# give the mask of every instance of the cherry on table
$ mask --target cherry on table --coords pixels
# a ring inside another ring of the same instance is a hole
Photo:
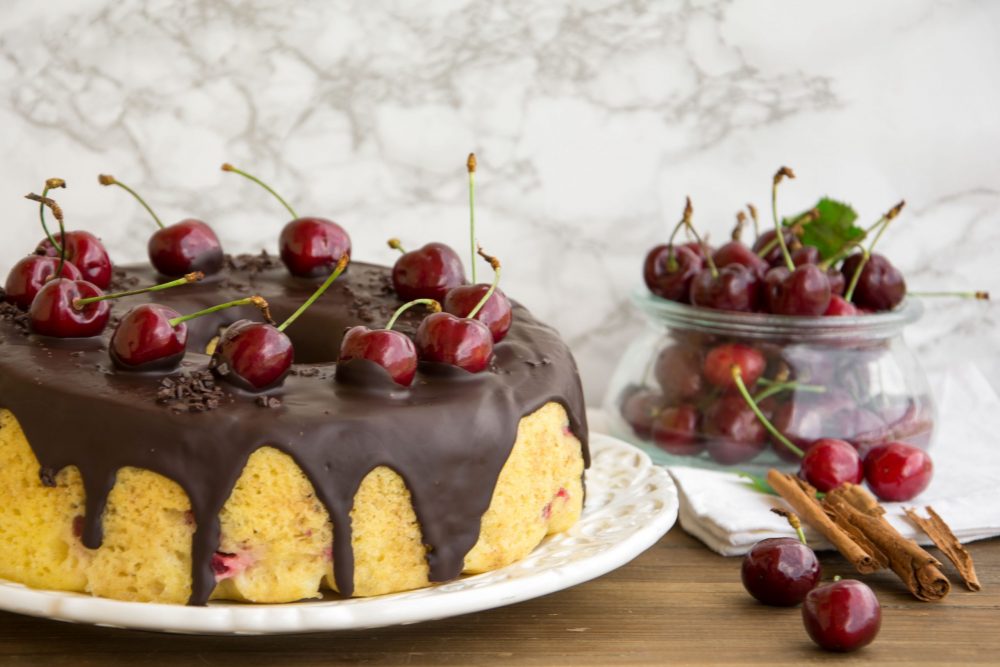
[[[821,492],[825,493],[845,483],[859,484],[864,478],[864,467],[855,447],[848,442],[834,438],[821,438],[814,441],[805,449],[805,455],[801,460],[800,475],[811,485]]]
[[[12,268],[8,274],[5,285],[6,300],[24,310],[28,309],[40,289],[60,272],[58,277],[73,280],[82,280],[82,273],[70,262],[63,262],[60,270],[60,259],[53,257],[30,255],[19,260]]]
[[[933,473],[933,466],[930,456],[923,450],[903,442],[890,442],[869,448],[864,460],[865,480],[876,496],[885,501],[900,502],[911,500],[925,490],[930,483]]]
[[[858,580],[841,580],[812,589],[806,596],[802,608],[803,623],[811,639],[824,650],[843,652],[852,651],[870,644],[878,634],[881,624],[881,608],[878,600],[871,588]]]
[[[756,543],[744,557],[741,568],[741,576],[744,587],[753,597],[764,604],[772,606],[794,606],[802,602],[810,591],[819,583],[821,576],[820,564],[813,550],[798,539],[783,537],[765,539]]]
[[[704,262],[700,253],[688,245],[682,246],[671,246],[666,243],[654,247],[647,253],[643,266],[643,279],[649,290],[654,294],[662,298],[683,303],[690,303],[690,290],[692,279],[704,268]]]

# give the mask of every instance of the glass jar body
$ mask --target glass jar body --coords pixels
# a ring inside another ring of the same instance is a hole
[[[711,311],[663,300],[645,293],[637,293],[633,300],[646,317],[647,327],[627,348],[613,376],[604,403],[612,433],[642,447],[660,464],[734,469],[759,472],[771,467],[795,469],[799,456],[766,430],[734,385],[730,371],[734,363],[744,369],[747,388],[768,420],[799,449],[806,450],[817,438],[840,438],[853,444],[863,456],[868,447],[890,441],[903,441],[926,449],[931,443],[936,415],[926,376],[903,337],[903,327],[918,320],[923,308],[913,301],[890,313],[843,318],[804,318]]]

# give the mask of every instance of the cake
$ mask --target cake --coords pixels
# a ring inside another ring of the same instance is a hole
[[[58,339],[30,335],[22,310],[5,303],[0,316],[0,578],[42,589],[81,592],[118,600],[202,604],[213,598],[275,604],[320,597],[329,589],[343,596],[369,596],[413,589],[504,566],[524,557],[547,535],[570,528],[580,515],[584,497],[583,472],[588,460],[583,396],[572,355],[556,333],[515,302],[511,332],[497,345],[489,370],[475,374],[439,364],[422,364],[412,387],[399,387],[379,366],[361,359],[335,364],[343,332],[353,325],[381,327],[400,304],[387,267],[356,262],[289,330],[297,356],[291,374],[276,388],[253,394],[226,383],[208,370],[209,353],[222,328],[240,318],[260,316],[253,308],[235,308],[189,322],[188,352],[179,368],[158,374],[117,371],[107,354],[109,331],[99,337]],[[287,317],[316,288],[317,281],[293,277],[271,256],[228,257],[224,269],[199,283],[113,303],[111,321],[136,304],[155,300],[183,314],[254,293],[266,298],[276,319]],[[139,265],[116,270],[114,288],[157,283],[153,269]],[[414,308],[402,316],[396,329],[412,334],[422,316]]]

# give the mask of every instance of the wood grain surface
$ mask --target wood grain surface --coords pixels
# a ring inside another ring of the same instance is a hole
[[[872,645],[851,655],[828,654],[813,646],[802,626],[799,610],[761,607],[745,593],[739,579],[740,559],[719,557],[675,527],[664,539],[632,563],[600,579],[543,598],[500,609],[423,624],[359,632],[263,637],[188,637],[90,627],[0,613],[0,665],[90,666],[195,665],[250,667],[261,665],[316,666],[343,663],[374,665],[516,665],[809,664],[818,662],[900,664],[1000,664],[1000,538],[970,545],[984,589],[977,594],[964,589],[949,564],[945,569],[953,581],[953,592],[941,603],[922,603],[914,600],[890,572],[865,577],[884,605],[882,632]],[[854,576],[846,562],[837,554],[823,554],[824,577]]]

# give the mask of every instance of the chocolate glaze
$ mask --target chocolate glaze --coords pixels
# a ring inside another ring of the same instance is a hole
[[[87,494],[82,543],[96,549],[102,541],[101,517],[119,468],[130,466],[151,470],[177,482],[187,492],[196,524],[192,548],[192,604],[205,604],[216,582],[209,562],[221,539],[218,515],[252,452],[265,445],[288,453],[306,474],[333,521],[335,580],[343,596],[353,591],[350,509],[362,478],[382,464],[398,472],[408,486],[422,531],[432,581],[445,581],[460,575],[464,557],[478,539],[481,518],[489,505],[497,479],[514,443],[519,420],[552,400],[565,406],[570,429],[580,440],[589,466],[584,402],[574,359],[554,330],[538,322],[522,307],[514,303],[514,323],[506,339],[497,345],[491,369],[475,375],[450,367],[422,366],[411,389],[396,386],[380,367],[365,361],[345,363],[338,371],[335,361],[344,329],[354,325],[383,326],[400,302],[392,291],[389,268],[353,262],[346,273],[288,331],[295,345],[296,365],[281,387],[265,393],[272,401],[219,382],[225,392],[206,411],[191,411],[162,403],[164,374],[144,374],[115,370],[106,352],[110,330],[96,339],[68,340],[29,336],[10,318],[0,319],[0,403],[17,416],[49,482],[64,466],[78,466]],[[256,292],[269,300],[276,321],[284,319],[310,294],[319,281],[296,279],[270,261],[256,256],[252,261],[228,261],[226,270],[202,282],[155,294],[153,298],[184,314]],[[243,317],[260,318],[255,308],[237,308],[189,321],[189,351],[178,373],[205,370],[210,359],[200,352],[221,327]],[[128,267],[118,279],[150,285],[158,280],[147,267]],[[411,308],[395,327],[411,335],[423,314]],[[149,297],[123,298],[114,305],[113,316]]]

